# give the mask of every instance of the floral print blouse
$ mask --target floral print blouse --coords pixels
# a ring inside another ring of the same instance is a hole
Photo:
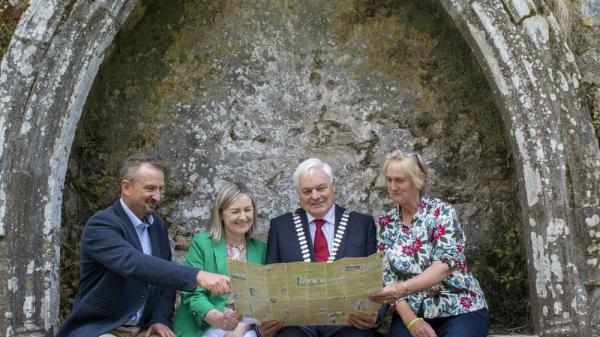
[[[230,259],[239,261],[246,262],[246,244],[244,240],[241,244],[237,245],[235,245],[227,243],[226,245],[227,253],[227,257]]]
[[[403,221],[398,208],[392,210],[378,218],[379,229],[379,251],[384,251],[384,283],[401,282],[420,274],[435,261],[446,262],[451,269],[451,275],[429,289],[409,295],[408,302],[412,310],[417,314],[422,304],[424,318],[428,318],[452,316],[481,309],[487,307],[484,295],[477,280],[468,270],[464,255],[465,239],[464,231],[458,220],[454,208],[449,204],[438,199],[423,196],[418,209],[409,228]]]

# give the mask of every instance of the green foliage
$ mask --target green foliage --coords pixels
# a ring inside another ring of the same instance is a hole
[[[29,1],[22,1],[17,5],[13,7],[7,2],[2,1],[0,4],[0,58],[4,55],[10,43],[12,36],[21,17],[23,13],[29,5]]]
[[[530,308],[529,304],[527,263],[524,248],[519,233],[514,229],[509,229],[503,236],[499,235],[497,246],[493,251],[485,252],[477,259],[482,263],[472,268],[485,292],[490,311],[491,322],[491,330],[519,333],[529,333],[532,327]]]
[[[487,268],[496,273],[499,283],[507,290],[511,290],[511,286],[515,283],[527,281],[527,269],[522,267],[526,266],[526,262],[524,258],[524,254],[519,236],[517,232],[511,229],[504,237],[505,245],[503,248],[498,248],[494,249],[494,254],[497,259],[498,264],[495,268],[493,267],[489,267]]]
[[[581,87],[580,93],[590,112],[591,117],[593,126],[596,134],[596,137],[600,145],[600,85],[589,83],[584,83]]]

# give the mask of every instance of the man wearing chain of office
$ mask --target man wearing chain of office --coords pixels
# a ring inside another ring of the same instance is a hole
[[[293,175],[293,181],[298,193],[301,208],[272,219],[268,235],[266,264],[303,261],[308,262],[329,262],[346,257],[366,257],[376,252],[376,228],[372,217],[346,209],[334,203],[335,199],[336,187],[331,166],[319,159],[312,158],[300,163]],[[365,337],[372,336],[378,315],[369,313],[350,314],[347,325],[309,326],[287,326],[278,331],[278,337]]]

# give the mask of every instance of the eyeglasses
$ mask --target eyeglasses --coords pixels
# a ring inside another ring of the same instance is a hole
[[[421,163],[419,159],[419,157],[416,152],[411,152],[404,154],[408,157],[416,158],[415,159],[420,169],[423,173],[425,172]]]

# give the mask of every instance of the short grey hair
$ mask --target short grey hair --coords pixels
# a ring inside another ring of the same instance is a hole
[[[295,171],[293,175],[293,182],[297,189],[299,186],[299,181],[300,177],[304,177],[312,175],[315,169],[321,169],[325,173],[328,178],[328,182],[331,183],[334,181],[333,172],[331,166],[325,162],[320,159],[316,158],[311,158],[306,160],[299,164]]]

